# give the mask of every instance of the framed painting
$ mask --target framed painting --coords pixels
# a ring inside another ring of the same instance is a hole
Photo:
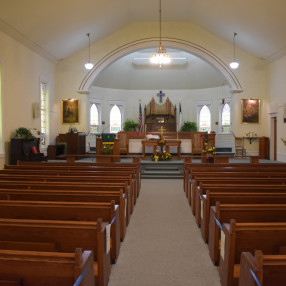
[[[80,100],[72,99],[68,99],[70,100],[62,100],[61,108],[62,110],[62,124],[79,124],[80,122]]]
[[[260,100],[258,99],[242,99],[241,102],[241,122],[244,123],[248,124],[249,123],[260,123]]]

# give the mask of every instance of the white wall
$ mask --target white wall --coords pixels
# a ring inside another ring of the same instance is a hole
[[[270,64],[269,67],[269,91],[270,89],[269,96],[269,101],[272,103],[277,104],[278,108],[276,115],[277,117],[277,156],[277,160],[281,161],[286,162],[286,145],[282,142],[281,138],[286,139],[286,123],[284,123],[284,117],[285,116],[284,106],[286,103],[286,83],[285,79],[286,71],[286,56],[281,59]]]
[[[268,77],[266,64],[261,60],[240,49],[237,49],[237,58],[240,62],[240,66],[238,70],[234,72],[236,76],[241,84],[244,91],[240,94],[233,95],[233,107],[235,114],[235,118],[233,128],[236,136],[242,136],[249,132],[255,132],[260,136],[267,136],[269,128],[268,123],[267,109],[268,103]],[[86,131],[86,118],[85,114],[86,110],[87,95],[76,93],[80,85],[87,72],[83,69],[88,50],[85,49],[60,63],[57,72],[57,89],[56,89],[58,105],[62,99],[73,98],[81,99],[81,122],[78,127],[79,131]],[[180,39],[194,43],[208,50],[222,60],[226,65],[232,61],[233,53],[233,45],[219,37],[199,27],[187,22],[174,22],[170,23],[163,23],[167,33],[163,36]],[[109,53],[122,46],[133,41],[151,37],[157,37],[157,23],[135,23],[127,26],[91,45],[91,61],[96,64]],[[261,124],[241,124],[241,98],[254,98],[261,99]],[[138,98],[134,98],[133,94],[129,94],[124,97],[133,107],[127,114],[128,117],[136,118],[138,110]],[[178,104],[179,98],[183,99],[188,92],[182,90],[178,93],[174,93],[176,100],[172,99],[172,91],[166,93],[174,103]],[[144,99],[143,104],[154,96],[154,92],[138,91],[142,100]],[[67,132],[68,126],[62,125],[58,117],[59,132]],[[258,151],[258,145],[256,142],[246,147],[250,150]],[[114,99],[120,97],[121,92],[114,92]],[[205,91],[200,91],[198,96],[204,97]],[[188,116],[184,115],[184,120],[188,120]],[[188,115],[191,120],[192,115]],[[100,98],[99,94],[95,94]]]
[[[35,128],[40,131],[40,118],[33,119],[32,112],[32,103],[36,102],[40,102],[40,78],[46,79],[49,83],[49,89],[51,105],[50,110],[52,114],[57,110],[57,106],[54,101],[55,91],[55,64],[48,61],[0,31],[0,61],[2,65],[2,92],[3,128],[4,156],[0,162],[0,168],[5,162],[8,163],[9,155],[9,142],[15,131],[18,127]],[[51,137],[55,137],[57,130],[56,126],[57,122],[51,122],[52,129],[50,133]]]

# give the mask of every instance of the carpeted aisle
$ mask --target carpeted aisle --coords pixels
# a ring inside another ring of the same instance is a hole
[[[125,239],[121,246],[120,254],[117,263],[112,268],[110,279],[108,286],[184,286],[188,285],[195,286],[220,286],[219,277],[217,268],[213,265],[209,256],[207,246],[203,241],[200,232],[183,191],[183,180],[176,180],[146,179],[142,181],[142,187],[140,195],[131,218],[130,224],[127,228],[127,234]]]

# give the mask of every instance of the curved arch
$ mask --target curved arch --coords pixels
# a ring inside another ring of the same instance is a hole
[[[228,82],[230,86],[233,93],[239,93],[243,91],[243,90],[237,78],[230,69],[223,61],[206,49],[193,43],[178,39],[172,38],[162,38],[164,45],[169,47],[176,48],[180,49],[195,55],[205,60],[209,63],[216,67],[224,76]],[[88,93],[89,88],[94,80],[100,72],[110,64],[125,55],[140,49],[152,47],[157,45],[159,40],[158,38],[148,38],[135,41],[124,45],[114,50],[108,54],[97,63],[89,73],[85,76],[80,85],[78,92],[84,94]]]

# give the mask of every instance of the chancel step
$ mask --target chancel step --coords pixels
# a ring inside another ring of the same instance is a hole
[[[143,172],[142,174],[142,178],[151,179],[158,179],[162,178],[167,179],[174,179],[183,178],[183,172],[182,174],[183,166],[183,160],[180,161],[178,160],[173,159],[169,161],[162,161],[156,162],[149,160],[142,160],[141,163],[141,168]]]

